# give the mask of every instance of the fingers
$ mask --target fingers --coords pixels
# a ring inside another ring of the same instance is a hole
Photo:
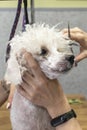
[[[80,40],[83,40],[83,31],[80,29],[76,27],[71,29],[70,28],[70,33],[71,39],[76,41],[80,43],[83,42]],[[64,29],[63,32],[63,34],[68,35],[68,29]]]
[[[28,52],[24,49],[22,49],[20,53],[21,54],[17,54],[17,59],[19,64],[21,64],[21,65],[26,67],[29,73],[33,76],[39,78],[43,75],[44,75],[41,70],[37,62],[29,52]],[[19,60],[23,58],[25,60],[21,61],[23,60]]]
[[[77,28],[70,29],[70,35],[72,40],[74,40],[79,43],[81,47],[85,50],[87,50],[87,33],[80,29],[76,27]],[[68,30],[66,29],[64,29],[63,32],[64,35],[68,35]]]
[[[23,85],[19,85],[17,88],[18,92],[27,99],[33,103],[37,105],[45,107],[44,106],[43,102],[44,104],[44,98],[46,98],[42,95],[44,94],[42,93],[37,90],[32,89],[32,87],[30,86],[25,85],[27,86],[24,85],[26,84],[21,84]],[[27,88],[25,91],[25,87],[26,88],[29,87],[29,91],[27,91]]]
[[[77,56],[76,55],[75,61],[78,62],[79,62],[84,59],[87,58],[87,51],[85,51],[81,53]]]
[[[70,32],[75,33],[79,32],[82,33],[83,32],[80,28],[76,27],[72,28],[70,28]],[[61,31],[64,33],[68,33],[68,29],[66,28]]]
[[[27,63],[25,64],[27,65],[25,65],[28,70],[31,70],[32,74],[37,78],[39,78],[43,75],[44,75],[41,70],[40,67],[37,62],[30,53],[26,52],[24,56],[25,59]]]
[[[32,98],[32,95],[34,92],[37,86],[36,82],[34,81],[36,81],[34,76],[33,78],[32,75],[26,71],[23,76],[22,79],[22,83],[20,85],[19,84],[17,88],[19,92],[20,93],[24,96],[28,98],[29,100],[31,96]]]
[[[27,71],[25,72],[24,73],[22,77],[22,80],[28,85],[29,84],[35,79],[33,75]]]
[[[39,94],[38,95],[37,90],[36,92],[34,88],[33,90],[33,87],[29,85],[27,86],[28,85],[24,83],[20,85],[17,87],[18,92],[27,99],[33,102],[35,101],[35,99]],[[27,88],[28,88],[28,89],[27,90]]]
[[[30,98],[28,97],[30,97],[29,93],[26,92],[24,88],[23,90],[23,88],[20,84],[17,88],[17,91],[24,97],[29,100]]]

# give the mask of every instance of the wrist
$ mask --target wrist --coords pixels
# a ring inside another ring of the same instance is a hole
[[[48,111],[48,112],[52,118],[54,118],[63,114],[71,110],[71,108],[65,95],[63,95],[60,100],[56,100],[58,101],[56,102],[52,105],[53,106],[47,109]]]
[[[73,118],[71,119],[65,123],[62,124],[56,127],[56,130],[73,130],[77,129],[78,130],[82,130],[81,127],[78,122],[76,118]]]
[[[52,119],[51,122],[50,122],[53,127],[56,127],[67,122],[68,121],[73,118],[76,118],[76,114],[74,110],[72,108],[71,110],[59,116],[57,116],[57,117]]]

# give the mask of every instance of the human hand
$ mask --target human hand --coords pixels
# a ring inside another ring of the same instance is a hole
[[[70,30],[70,37],[73,41],[74,40],[80,44],[80,54],[76,56],[75,61],[78,62],[84,59],[85,58],[87,58],[87,33],[80,29],[76,27],[71,29]],[[64,29],[62,32],[66,35],[68,35],[68,29]]]
[[[22,78],[23,82],[17,87],[19,93],[29,100],[35,104],[40,106],[46,108],[51,116],[51,117],[55,117],[70,110],[70,107],[64,93],[63,92],[62,88],[58,81],[56,80],[49,80],[44,74],[41,70],[38,64],[34,59],[30,53],[24,52],[23,57],[25,58],[26,62],[25,67],[26,65],[27,71],[25,71]]]

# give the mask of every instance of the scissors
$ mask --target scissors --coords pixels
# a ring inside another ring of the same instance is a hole
[[[70,28],[70,23],[68,21],[68,36],[71,40]]]

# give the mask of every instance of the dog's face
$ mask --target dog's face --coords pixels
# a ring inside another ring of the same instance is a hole
[[[53,43],[51,40],[51,44],[49,41],[46,45],[46,43],[39,44],[39,50],[35,51],[37,52],[33,54],[35,55],[33,55],[35,58],[39,63],[42,70],[46,75],[48,77],[51,79],[59,78],[58,77],[58,75],[67,72],[73,67],[74,61],[74,56],[72,48],[72,45],[70,45],[74,43],[70,40],[71,39],[66,38],[62,35],[57,39],[53,40]]]

